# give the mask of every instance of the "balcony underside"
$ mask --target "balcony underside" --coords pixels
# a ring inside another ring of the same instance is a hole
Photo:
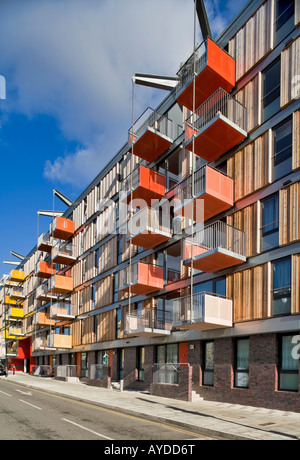
[[[153,337],[166,336],[170,335],[171,332],[169,330],[165,330],[152,328],[142,328],[135,330],[125,331],[124,335],[127,337]]]
[[[131,293],[135,295],[146,295],[159,290],[162,289],[163,286],[153,286],[146,284],[140,283],[136,283],[131,285]],[[120,291],[129,292],[129,285],[125,285],[127,286],[119,287]]]
[[[200,254],[194,255],[193,268],[205,272],[211,273],[234,266],[238,265],[246,261],[246,257],[243,256],[236,253],[223,248],[216,248],[212,250],[203,249],[203,252]],[[184,265],[191,267],[191,259],[184,260]],[[195,251],[199,252],[202,248],[196,247]]]
[[[147,203],[148,206],[151,206],[153,203],[153,201],[157,201],[161,200],[164,195],[164,191],[160,192],[156,190],[144,187],[139,185],[133,191],[128,193],[124,201],[128,204],[132,201],[134,200],[134,205],[137,205],[134,207],[139,207],[139,199],[141,205],[144,205],[143,201]]]
[[[45,293],[46,292],[39,294],[38,293],[36,299],[42,301],[50,302],[52,300],[57,300],[57,296],[47,292]]]
[[[229,120],[221,114],[217,115],[211,122],[202,129],[198,131],[194,140],[194,153],[207,161],[211,162],[217,159],[232,148],[240,143],[247,137],[247,133]],[[192,137],[186,142],[185,146],[187,150],[192,151],[193,149],[193,142]]]
[[[53,257],[53,262],[56,264],[69,265],[76,261],[76,257],[71,256],[67,254],[61,253],[56,253]]]
[[[157,159],[161,154],[169,148],[172,143],[172,140],[166,136],[158,132],[152,128],[148,127],[144,134],[138,137],[133,146],[133,153],[140,158],[144,159],[150,163]]]
[[[42,242],[38,245],[37,249],[40,251],[44,252],[51,253],[52,248],[52,244],[49,242],[44,241],[46,242]]]
[[[200,223],[209,219],[229,209],[233,206],[233,200],[230,195],[227,196],[224,194],[223,198],[219,198],[209,193],[203,193],[194,199],[186,200],[182,205],[175,208],[174,210],[175,214],[180,215],[185,218],[192,219],[195,221]],[[194,204],[194,210],[193,207],[193,202]],[[203,207],[203,213],[202,210],[202,205]]]
[[[228,327],[232,327],[232,325],[228,324],[229,325],[221,324],[217,324],[213,322],[208,322],[207,320],[201,319],[194,319],[196,320],[188,321],[181,321],[175,322],[173,323],[173,327],[181,330],[197,330],[201,331],[206,330],[223,329]]]
[[[233,88],[235,83],[224,78],[217,72],[213,69],[208,66],[206,66],[198,75],[195,80],[195,107],[193,101],[193,80],[188,84],[179,95],[176,100],[179,103],[191,110],[196,109],[204,102],[208,99],[210,95],[214,93],[221,86],[225,91],[229,92]]]
[[[168,233],[161,232],[150,227],[148,227],[143,231],[142,231],[138,234],[133,236],[132,239],[132,244],[136,245],[137,246],[142,247],[145,249],[151,249],[167,241],[171,238],[171,234],[166,234]]]

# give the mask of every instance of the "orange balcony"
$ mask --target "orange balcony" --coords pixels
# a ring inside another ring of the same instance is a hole
[[[139,118],[129,130],[129,144],[134,155],[151,163],[169,148],[173,141],[179,134],[175,133],[175,126],[173,122],[165,116],[157,112],[150,108],[148,108]]]
[[[53,262],[57,264],[68,265],[72,264],[76,259],[76,257],[72,254],[74,253],[72,244],[67,242],[62,242],[64,243],[57,243],[53,248],[52,254]]]
[[[64,349],[68,349],[72,348],[72,336],[70,335],[59,334],[51,333],[47,338],[47,347],[52,348]]]
[[[161,213],[159,209],[151,208],[146,207],[137,213],[129,219],[128,228],[133,244],[147,249],[153,248],[169,240],[172,235],[170,224],[170,213]],[[129,235],[128,240],[131,239]]]
[[[144,166],[140,166],[132,172],[132,174],[127,177],[123,184],[120,194],[120,199],[128,204],[132,201],[133,207],[145,207],[145,202],[149,207],[155,201],[159,200],[165,196],[165,177],[162,175]]]
[[[223,222],[218,221],[205,227],[192,237],[187,238],[184,242],[184,265],[191,267],[191,263],[193,258],[193,268],[202,271],[211,273],[246,262],[245,251],[245,233],[238,229],[230,226]]]
[[[175,214],[179,214],[186,218],[199,222],[205,221],[232,207],[234,203],[233,197],[234,189],[234,181],[224,173],[207,165],[205,165],[194,173],[194,200],[192,197],[192,176],[190,176],[175,187],[174,196],[174,210]]]
[[[71,277],[60,275],[54,275],[49,279],[48,284],[48,289],[49,293],[56,294],[64,295],[70,293],[73,289],[73,278]]]
[[[168,321],[164,319],[159,319],[157,310],[152,308],[151,308],[140,311],[134,311],[130,313],[126,314],[125,327],[124,335],[127,337],[139,336],[144,337],[148,337],[165,336],[170,335],[172,327],[172,321]]]
[[[74,234],[75,228],[75,222],[72,220],[57,216],[52,222],[50,226],[50,236],[60,239],[67,240]]]
[[[233,58],[209,38],[201,43],[195,52],[196,67],[195,68],[196,73],[195,84],[195,108],[193,105],[193,89],[194,67],[194,53],[180,69],[177,74],[179,78],[179,82],[176,88],[177,98],[177,102],[191,110],[193,110],[198,107],[212,94],[220,87],[229,92],[235,85],[235,62]]]
[[[173,327],[182,330],[208,330],[232,327],[233,324],[232,319],[233,311],[232,300],[217,295],[204,292],[193,294],[191,302],[191,296],[184,297],[173,300],[173,310],[174,314],[173,323]]]
[[[163,288],[164,284],[164,275],[163,268],[142,262],[138,262],[129,267],[129,266],[119,272],[119,290],[124,291],[129,291],[129,287],[131,284],[131,293],[138,295],[145,295],[154,292]]]
[[[48,279],[53,275],[56,273],[56,269],[57,268],[53,267],[53,262],[39,261],[36,268],[36,276],[40,278],[43,278]]]
[[[34,318],[34,325],[41,326],[39,327],[50,326],[54,326],[55,324],[55,319],[51,319],[49,313],[41,312],[37,312]]]
[[[239,102],[232,97],[220,87],[216,92],[199,107],[186,121],[186,140],[185,147],[199,156],[209,162],[216,160],[226,152],[244,140],[247,136],[247,115],[246,108]]]

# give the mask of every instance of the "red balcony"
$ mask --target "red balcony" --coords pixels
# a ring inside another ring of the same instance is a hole
[[[134,155],[145,160],[150,163],[156,159],[169,148],[173,141],[178,135],[174,131],[174,123],[165,116],[157,112],[150,108],[148,108],[139,118],[134,124],[132,128],[129,131],[129,144]]]
[[[67,240],[74,234],[75,228],[75,222],[69,219],[64,218],[59,216],[57,216],[52,222],[50,226],[50,236],[60,239]]]
[[[53,266],[53,262],[40,261],[37,263],[36,272],[36,276],[40,278],[43,278],[48,279],[57,272],[55,266]]]
[[[247,136],[247,119],[246,108],[239,102],[232,97],[220,87],[216,92],[199,107],[194,114],[191,115],[186,122],[186,140],[185,147],[207,161],[211,162],[217,159],[229,150],[244,140]],[[193,131],[195,135],[193,139]]]
[[[223,222],[219,221],[205,227],[192,237],[187,238],[184,242],[184,264],[190,267],[193,259],[193,268],[202,271],[211,273],[246,262],[245,251],[245,233],[238,229],[230,226]]]
[[[145,202],[149,207],[155,201],[159,200],[165,196],[165,177],[162,175],[144,166],[140,166],[132,172],[124,181],[121,191],[121,200],[128,204],[134,200],[133,207],[145,207]]]
[[[172,235],[170,224],[170,217],[169,213],[160,212],[160,209],[150,208],[147,207],[138,212],[129,219],[128,226],[129,234],[131,235],[131,240],[134,245],[148,249],[153,248],[169,240]],[[130,239],[129,235],[128,240]]]
[[[133,336],[147,337],[166,336],[170,334],[172,327],[172,321],[168,321],[164,319],[159,319],[157,310],[152,308],[148,308],[141,311],[134,311],[130,313],[126,314],[125,327],[124,335],[127,337],[135,337]]]
[[[193,89],[194,67],[194,53],[180,69],[177,74],[180,80],[176,88],[177,94],[177,102],[191,110],[195,110],[198,107],[212,94],[220,87],[229,92],[235,85],[235,62],[233,58],[209,38],[208,38],[200,44],[196,51],[196,59],[195,97],[195,107],[193,103]]]
[[[175,187],[174,196],[175,203],[174,210],[175,214],[179,214],[186,218],[199,222],[205,221],[232,207],[234,203],[233,199],[234,185],[234,181],[229,177],[220,171],[209,166],[205,165],[194,173],[194,200],[192,197],[192,176],[190,176]]]
[[[192,299],[191,296],[184,297],[173,300],[173,310],[174,314],[173,323],[173,327],[182,330],[209,330],[232,327],[233,324],[232,319],[233,313],[232,300],[217,295],[204,292],[193,294]]]
[[[145,295],[159,290],[163,288],[164,284],[164,272],[162,267],[160,267],[144,263],[145,262],[139,262],[127,267],[119,272],[119,290],[128,292],[131,285],[131,293],[138,295]]]

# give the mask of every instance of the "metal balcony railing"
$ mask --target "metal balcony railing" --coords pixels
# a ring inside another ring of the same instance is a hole
[[[63,242],[56,242],[56,243],[53,247],[53,255],[58,254],[62,254],[66,255],[70,257],[73,257],[74,252],[75,253],[73,244],[69,242],[61,241]]]
[[[186,130],[186,140],[191,139],[193,132],[192,127],[196,132],[203,129],[207,126],[220,114],[236,125],[245,132],[247,132],[247,108],[224,90],[220,87],[195,111],[195,113],[189,116],[186,121],[187,128],[191,128]]]
[[[240,255],[246,257],[246,249],[245,232],[244,232],[221,221],[217,221],[205,227],[198,232],[192,236],[186,238],[186,242],[204,249],[208,251],[218,248],[222,248]]]
[[[172,231],[170,221],[171,223],[171,219],[170,212],[166,212],[171,210],[167,206],[164,213],[164,209],[147,207],[134,214],[129,220],[128,228],[130,235],[134,236],[147,229],[153,231],[164,233],[171,236]]]
[[[131,312],[126,314],[126,322],[125,320],[126,328],[126,332],[131,332],[139,330],[148,329],[153,329],[169,331],[172,329],[172,319],[171,315],[166,312],[161,312],[153,308],[148,308],[150,309],[145,309]]]
[[[179,77],[179,82],[176,87],[176,95],[179,95],[182,90],[193,80],[194,74],[194,55],[195,57],[195,72],[197,76],[204,68],[207,64],[207,40],[204,40],[198,47],[195,51],[180,68],[176,75]]]
[[[152,128],[157,134],[161,134],[173,140],[177,138],[182,132],[182,127],[174,122],[166,116],[161,114],[149,107],[148,107],[136,121],[133,125],[129,130],[129,145],[130,145],[145,132],[148,128]]]

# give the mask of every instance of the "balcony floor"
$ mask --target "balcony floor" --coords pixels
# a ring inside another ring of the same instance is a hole
[[[156,131],[152,128],[148,127],[144,134],[141,135],[135,142],[133,148],[133,154],[151,163],[157,158],[165,151],[169,148],[172,143],[172,140],[166,136]]]
[[[165,330],[150,328],[143,328],[138,330],[126,331],[124,333],[125,337],[153,337],[166,336],[170,335],[171,332],[169,330]]]
[[[247,133],[229,120],[221,114],[217,115],[211,122],[197,133],[194,142],[194,153],[207,161],[211,162],[217,159],[232,148],[240,143],[247,137]],[[186,142],[185,146],[187,150],[192,151],[193,149],[193,139],[191,138]]]
[[[145,249],[151,249],[167,241],[171,238],[171,234],[168,234],[154,230],[149,227],[147,227],[147,229],[140,233],[132,237],[132,244],[141,247]]]
[[[217,248],[209,251],[205,250],[202,254],[195,255],[194,258],[193,267],[196,269],[204,272],[213,273],[223,269],[238,265],[243,263],[246,261],[246,257],[230,251],[223,248]],[[191,259],[184,260],[184,265],[191,267]]]
[[[58,253],[53,256],[53,262],[57,264],[69,265],[76,261],[76,257],[70,256],[66,254],[62,253]]]

